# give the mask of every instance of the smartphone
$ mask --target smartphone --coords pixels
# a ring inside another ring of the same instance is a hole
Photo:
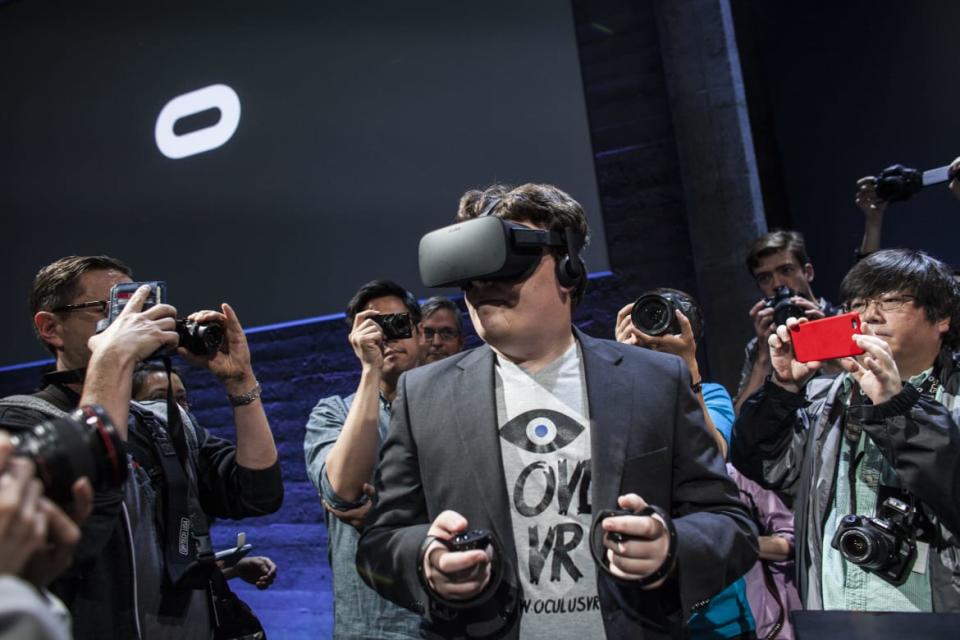
[[[448,549],[457,552],[479,549],[484,549],[491,544],[491,539],[490,532],[485,529],[476,529],[456,535],[453,539],[444,542]]]
[[[861,319],[856,311],[835,316],[793,325],[789,330],[796,360],[800,362],[821,361],[864,354],[864,350],[859,347],[853,339],[853,335],[861,335]]]
[[[215,553],[215,560],[222,563],[221,568],[226,569],[234,566],[252,550],[252,545],[246,542],[245,532],[240,532],[237,537],[237,543],[235,547],[219,551]]]

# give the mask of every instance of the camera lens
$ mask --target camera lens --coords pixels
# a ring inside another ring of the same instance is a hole
[[[178,319],[176,325],[176,329],[179,336],[179,345],[198,355],[213,355],[221,348],[224,338],[224,329],[219,323],[212,322],[208,323],[198,323],[193,321]]]
[[[659,294],[650,294],[643,296],[637,300],[631,314],[631,319],[635,327],[648,335],[657,336],[666,334],[670,328],[671,324],[675,319],[672,306],[669,301]]]
[[[856,564],[861,564],[868,561],[873,550],[873,546],[869,538],[860,531],[856,530],[852,530],[845,533],[841,538],[840,543],[841,551],[848,560]]]
[[[58,504],[65,505],[72,501],[72,485],[79,478],[86,475],[95,491],[121,486],[126,478],[126,454],[123,442],[106,413],[100,407],[82,407],[69,416],[44,422],[25,432],[12,435],[11,440],[17,455],[29,457],[36,465],[37,475],[44,485],[46,495]]]

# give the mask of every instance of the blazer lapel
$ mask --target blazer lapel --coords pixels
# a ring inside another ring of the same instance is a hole
[[[591,427],[591,502],[593,514],[602,509],[618,508],[616,502],[620,489],[619,482],[610,482],[621,478],[633,417],[633,381],[625,378],[625,374],[619,367],[623,357],[619,351],[603,341],[589,337],[575,328],[576,335],[581,345],[586,381]]]
[[[494,352],[485,344],[459,362],[459,378],[455,390],[455,399],[457,430],[463,449],[467,453],[475,485],[468,489],[477,493],[504,548],[505,558],[516,558],[516,550],[505,483],[496,412],[494,369]]]

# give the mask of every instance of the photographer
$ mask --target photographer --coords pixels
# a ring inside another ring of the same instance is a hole
[[[175,402],[185,411],[190,411],[187,392],[179,371],[173,369],[168,373],[165,366],[160,362],[150,361],[138,364],[134,371],[132,387],[132,398],[138,402],[166,402],[168,390],[172,385]],[[276,564],[269,558],[264,556],[247,556],[242,558],[231,567],[222,570],[223,574],[227,580],[239,578],[261,590],[269,587],[276,580],[277,570]]]
[[[100,398],[126,445],[130,460],[128,478],[121,490],[98,492],[92,516],[85,524],[73,567],[51,586],[71,610],[76,638],[210,638],[212,625],[202,578],[208,557],[202,534],[207,516],[238,518],[269,513],[279,508],[283,491],[277,456],[250,362],[245,336],[233,309],[223,304],[223,313],[206,311],[191,315],[193,321],[222,323],[226,338],[222,350],[205,358],[179,351],[189,361],[207,368],[222,381],[234,406],[237,446],[211,435],[184,413],[167,418],[166,412],[129,402],[134,365],[162,348],[178,344],[174,307],[161,303],[141,312],[150,289],[141,286],[109,327],[96,335],[97,322],[107,316],[112,285],[131,281],[130,268],[109,256],[70,256],[42,268],[35,279],[31,296],[35,332],[56,357],[56,370],[46,376],[46,387],[32,396],[14,396],[0,401],[0,426],[19,430],[76,408],[82,394]],[[85,377],[85,371],[95,371],[103,360],[113,377]],[[193,568],[193,584],[179,582]],[[170,457],[181,442],[184,456]]]
[[[747,402],[735,426],[730,457],[744,474],[792,499],[796,510],[797,564],[800,593],[806,608],[899,611],[959,611],[960,603],[960,552],[956,543],[960,525],[960,435],[957,404],[960,376],[953,350],[957,347],[960,290],[946,265],[920,251],[900,249],[875,252],[855,265],[840,284],[845,307],[860,314],[863,333],[854,338],[864,355],[839,360],[846,373],[835,378],[813,377],[821,363],[796,361],[788,328],[799,321],[792,319],[778,327],[767,343],[774,374]],[[898,550],[894,556],[859,554],[865,549],[880,549],[886,544]],[[886,532],[858,517],[876,515],[890,523]],[[849,531],[851,521],[863,529],[845,544],[836,533]],[[915,543],[915,555],[898,552]]]
[[[744,477],[728,462],[727,471],[739,488],[741,501],[749,507],[758,531],[759,560],[748,573],[709,599],[709,603],[694,613],[689,623],[691,637],[727,638],[746,637],[755,627],[757,638],[792,638],[793,634],[787,615],[790,609],[801,608],[793,581],[793,517],[788,508],[773,494]],[[722,385],[702,381],[696,356],[698,339],[702,338],[705,325],[701,307],[689,294],[675,289],[660,288],[643,295],[634,303],[627,304],[619,311],[615,332],[617,341],[680,356],[688,366],[707,427],[725,459],[732,432],[734,409],[732,400]],[[645,317],[633,318],[635,306],[651,303],[656,321],[652,327],[644,322]],[[660,311],[673,308],[674,319],[667,328]],[[639,329],[636,322],[659,335],[650,335]]]
[[[814,295],[811,286],[815,274],[813,265],[808,258],[803,237],[799,232],[780,230],[760,236],[750,248],[746,261],[747,267],[763,297],[748,311],[756,334],[746,345],[743,365],[735,399],[735,407],[738,413],[747,397],[761,387],[772,370],[766,348],[761,348],[775,329],[774,320],[778,308],[793,308],[791,315],[800,315],[812,320],[835,314],[837,310],[824,298],[817,299]]]
[[[334,600],[334,638],[419,638],[419,617],[381,597],[361,581],[357,573],[355,560],[360,523],[369,509],[374,495],[371,483],[380,444],[386,435],[401,374],[417,366],[421,356],[420,331],[421,310],[416,298],[401,286],[389,280],[374,280],[363,285],[348,303],[345,317],[351,328],[348,340],[361,366],[360,382],[355,393],[347,397],[331,396],[320,400],[312,411],[306,426],[304,449],[308,476],[318,491],[326,512],[325,519],[328,530],[328,558],[333,576]],[[397,320],[406,321],[407,337],[387,337]]]
[[[362,530],[356,565],[364,580],[387,598],[424,616],[422,637],[571,638],[622,638],[677,637],[693,603],[717,591],[748,568],[757,555],[751,527],[708,433],[681,359],[589,337],[572,327],[572,312],[587,286],[587,270],[579,255],[589,234],[581,204],[552,185],[527,184],[514,188],[500,185],[464,194],[457,217],[462,238],[481,225],[500,233],[485,236],[511,243],[499,247],[513,253],[517,237],[534,244],[520,257],[524,268],[499,277],[475,277],[462,284],[473,324],[485,345],[404,374],[375,478],[378,497]],[[594,523],[594,516],[609,509],[623,510]]]

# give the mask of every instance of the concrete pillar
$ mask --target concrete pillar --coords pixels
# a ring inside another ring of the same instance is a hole
[[[655,11],[683,186],[686,214],[699,295],[707,323],[706,356],[711,379],[722,383],[735,392],[744,345],[753,332],[746,312],[759,295],[744,265],[746,250],[752,240],[767,230],[729,0],[655,0]]]

